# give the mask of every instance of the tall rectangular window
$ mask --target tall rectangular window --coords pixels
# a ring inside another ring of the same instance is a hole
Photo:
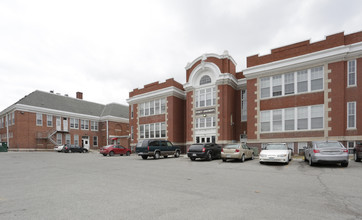
[[[144,138],[144,125],[140,125],[140,135],[139,133],[140,138]]]
[[[273,110],[273,131],[282,131],[282,110]]]
[[[154,138],[154,132],[155,128],[154,130],[155,125],[154,127],[155,124],[150,124],[150,138]]]
[[[15,112],[13,112],[12,115],[12,125],[15,125]]]
[[[301,70],[303,71],[298,71],[297,74],[297,89],[298,93],[300,93],[307,92],[308,90],[308,71],[306,70]]]
[[[347,105],[347,127],[348,129],[352,129],[356,128],[356,102],[348,102]]]
[[[144,108],[145,104],[143,103],[139,105],[139,107],[140,111],[139,109],[140,113],[139,112],[140,116],[144,116]]]
[[[155,138],[159,138],[160,136],[161,129],[160,124],[161,123],[156,123],[155,126]]]
[[[131,119],[133,119],[133,105],[131,105]]]
[[[149,112],[150,102],[146,102],[145,105],[145,116],[148,116],[149,114]]]
[[[260,84],[261,88],[261,98],[266,98],[270,97],[270,77],[264,77],[260,79],[261,85]]]
[[[56,137],[57,143],[58,145],[62,145],[62,134],[58,133],[57,133]]]
[[[38,113],[36,115],[36,125],[38,126],[42,126],[43,125],[42,118],[42,114]]]
[[[270,123],[271,125],[270,116],[270,112],[272,111],[262,111],[261,114],[261,132],[266,132],[270,131],[271,128]]]
[[[71,143],[71,135],[70,134],[66,134],[65,137],[65,144],[70,145]]]
[[[285,122],[284,127],[286,131],[290,131],[295,130],[295,109],[293,108],[288,108],[290,109],[285,109],[285,119],[284,117]]]
[[[324,89],[323,88],[323,68],[321,65],[320,67],[316,67],[311,69],[311,91],[320,90]]]
[[[134,140],[134,135],[133,126],[131,126],[131,140]]]
[[[356,84],[356,60],[350,60],[352,61],[348,61],[348,86],[355,86]]]
[[[84,130],[89,130],[89,121],[87,120],[81,120],[81,129]]]
[[[282,95],[282,75],[276,75],[278,76],[273,76],[272,78],[272,82],[273,88],[272,86],[273,93],[273,97],[280,96]]]
[[[297,129],[300,130],[304,130],[308,129],[308,107],[300,107],[298,108],[297,109],[298,121],[297,125]]]
[[[323,128],[323,118],[324,112],[323,105],[319,105],[315,106],[311,106],[311,129],[319,129]]]
[[[195,107],[198,108],[199,106],[199,91],[195,91],[195,97],[194,95],[195,99]]]
[[[154,107],[154,101],[151,101],[150,104],[150,115],[154,115],[155,114]]]
[[[161,100],[161,114],[164,114],[166,111],[166,99],[164,98],[162,99]]]
[[[160,114],[160,100],[155,100],[155,114],[157,114],[155,115]]]
[[[53,125],[53,116],[51,115],[47,115],[47,127],[52,127]]]
[[[205,90],[203,89],[199,91],[200,93],[200,107],[204,107],[205,105]]]
[[[78,135],[74,135],[74,145],[79,146],[79,136]]]
[[[146,124],[145,127],[145,138],[149,138],[149,124]]]
[[[163,123],[161,123],[161,137],[166,137],[166,125],[163,121]]]
[[[211,106],[212,104],[212,89],[211,88],[207,88],[206,91],[206,106]]]
[[[213,97],[212,95],[213,99],[212,97],[213,102],[212,105],[216,105],[216,89],[217,88],[213,87]]]
[[[98,146],[98,136],[94,136],[93,139],[93,146]]]
[[[98,122],[95,121],[91,121],[91,130],[94,131],[98,131]]]
[[[79,119],[74,119],[74,129],[79,129]]]
[[[247,90],[241,90],[241,121],[247,121]]]
[[[284,88],[285,86],[284,91],[285,95],[287,95],[294,94],[295,90],[294,89],[294,72],[292,73],[288,73],[284,75]]]

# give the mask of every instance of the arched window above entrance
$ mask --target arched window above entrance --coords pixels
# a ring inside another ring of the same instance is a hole
[[[200,85],[208,84],[211,83],[211,79],[210,76],[206,75],[204,75],[200,80]]]

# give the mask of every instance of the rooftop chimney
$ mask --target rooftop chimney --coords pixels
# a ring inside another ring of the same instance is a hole
[[[81,92],[77,92],[76,94],[76,98],[79,99],[83,99],[83,93]]]

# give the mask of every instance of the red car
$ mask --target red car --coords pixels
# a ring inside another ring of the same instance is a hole
[[[100,154],[103,154],[103,156],[108,156],[106,155],[113,156],[116,154],[120,154],[121,156],[126,155],[126,156],[130,156],[131,152],[131,150],[119,145],[109,145],[102,147],[100,150]]]

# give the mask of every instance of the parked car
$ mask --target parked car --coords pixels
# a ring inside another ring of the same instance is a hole
[[[159,139],[145,139],[139,141],[136,146],[136,150],[137,154],[143,158],[141,159],[146,159],[150,156],[151,156],[155,159],[159,159],[161,155],[165,158],[166,158],[171,155],[172,155],[176,158],[180,156],[181,151],[179,146],[177,146],[173,145],[170,141]]]
[[[249,159],[253,160],[254,158],[254,151],[251,149],[245,144],[238,143],[240,144],[229,144],[222,148],[221,153],[221,157],[224,163],[228,159],[236,159],[241,161],[242,162],[246,161],[245,160],[245,159]]]
[[[65,146],[66,145],[58,145],[54,147],[54,150],[58,152],[64,152]]]
[[[108,156],[106,155],[113,156],[116,154],[120,154],[121,156],[126,155],[126,156],[130,156],[131,152],[131,150],[124,147],[120,145],[109,145],[102,147],[100,150],[100,154],[103,154],[103,156]]]
[[[340,142],[334,141],[312,141],[314,142],[309,142],[306,148],[305,149],[305,161],[308,161],[310,166],[313,166],[314,164],[321,163],[341,163],[342,168],[343,167],[347,167],[348,166],[349,156],[348,149],[343,146]]]
[[[259,156],[259,160],[262,165],[265,162],[279,162],[287,164],[291,161],[292,157],[291,153],[291,149],[288,148],[286,143],[268,143],[265,148],[260,152]]]
[[[76,145],[65,145],[64,150],[65,153],[73,153],[71,152],[75,153],[73,152],[83,153],[87,153],[89,149]]]
[[[358,141],[357,140],[356,145],[354,149],[354,160],[357,162],[361,162],[362,154],[362,141]]]
[[[212,143],[198,143],[196,144],[192,144],[189,149],[187,154],[190,159],[190,160],[194,161],[197,158],[205,159],[210,161],[211,160],[216,158],[219,159],[221,158],[221,148],[219,145]]]

